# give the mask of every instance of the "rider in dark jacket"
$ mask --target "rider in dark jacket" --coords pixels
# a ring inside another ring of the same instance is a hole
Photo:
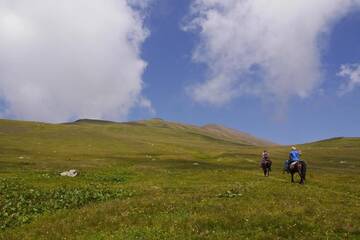
[[[262,160],[265,161],[270,161],[270,156],[268,155],[270,155],[265,149],[262,154]]]
[[[262,163],[267,161],[271,163],[273,162],[270,160],[270,155],[268,151],[264,150],[262,154],[262,157],[260,163],[260,167]]]

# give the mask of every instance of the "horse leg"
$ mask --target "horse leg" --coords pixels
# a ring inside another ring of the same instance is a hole
[[[300,184],[304,184],[304,180],[302,176],[301,179]]]
[[[291,182],[294,183],[294,174],[295,173],[291,172]]]
[[[301,165],[300,165],[298,169],[298,173],[300,177],[300,182],[298,183],[303,184],[304,184],[304,178],[303,169]]]
[[[301,181],[300,179],[300,184],[304,184],[305,180],[305,177],[302,171],[300,174]]]

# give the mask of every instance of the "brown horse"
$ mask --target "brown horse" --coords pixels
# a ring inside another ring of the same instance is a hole
[[[265,176],[269,176],[269,172],[271,171],[271,167],[272,163],[270,160],[262,160],[260,164],[262,169],[263,169],[264,175]]]
[[[291,175],[291,181],[293,184],[294,180],[294,174],[297,173],[298,173],[301,179],[300,182],[300,184],[304,184],[305,183],[306,171],[307,166],[305,162],[300,160],[301,161],[297,161],[294,163],[290,164],[289,169],[289,171]]]

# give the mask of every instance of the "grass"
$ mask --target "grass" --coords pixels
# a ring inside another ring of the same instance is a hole
[[[0,239],[295,239],[360,239],[360,179],[359,175],[360,159],[360,138],[333,139],[300,146],[304,159],[309,163],[306,185],[290,184],[290,176],[281,172],[282,162],[287,158],[288,146],[269,146],[273,162],[273,170],[268,178],[263,177],[258,165],[262,148],[200,132],[196,128],[157,120],[125,124],[85,121],[74,124],[49,124],[0,120],[0,222],[1,228]],[[59,172],[73,168],[78,169],[81,174],[76,178],[60,177]]]
[[[13,178],[0,181],[0,190],[2,194],[1,202],[0,223],[0,228],[5,229],[14,227],[31,222],[35,217],[46,212],[50,213],[62,209],[80,208],[90,202],[95,202],[104,201],[116,198],[127,197],[131,196],[131,193],[117,189],[118,190],[108,189],[101,186],[101,185],[89,184],[85,187],[59,187],[49,190],[50,189],[45,190],[39,187],[33,187],[18,179]]]

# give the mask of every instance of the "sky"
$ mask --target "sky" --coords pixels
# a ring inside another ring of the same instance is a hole
[[[157,117],[172,121],[201,125],[213,123],[240,130],[278,143],[293,144],[340,136],[360,136],[360,0],[271,0],[107,0],[61,0],[0,0],[0,118],[55,122],[71,121],[80,118],[91,118],[121,121],[145,119]]]

